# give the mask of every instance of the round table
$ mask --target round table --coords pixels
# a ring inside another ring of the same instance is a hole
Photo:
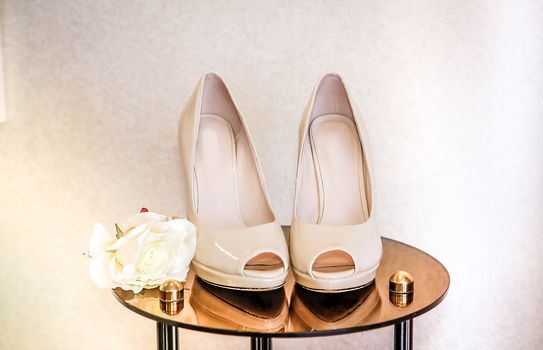
[[[290,273],[283,288],[265,292],[239,291],[222,288],[209,284],[190,273],[185,283],[183,308],[176,315],[168,315],[161,308],[158,289],[148,289],[136,294],[118,288],[114,290],[114,295],[120,303],[132,311],[157,322],[157,339],[158,349],[178,349],[178,327],[203,332],[251,337],[251,349],[271,349],[273,337],[307,337],[335,335],[365,331],[394,324],[394,349],[412,349],[412,319],[436,307],[446,296],[450,281],[446,268],[437,260],[421,250],[392,239],[383,238],[383,256],[374,282],[365,288],[341,293],[320,293],[307,290],[298,285]],[[414,293],[412,303],[405,307],[394,306],[389,299],[389,277],[398,270],[408,271],[414,278]]]

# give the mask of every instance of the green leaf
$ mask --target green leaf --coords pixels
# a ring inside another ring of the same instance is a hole
[[[117,239],[121,238],[124,234],[123,232],[117,224],[115,222],[116,233],[116,237]]]

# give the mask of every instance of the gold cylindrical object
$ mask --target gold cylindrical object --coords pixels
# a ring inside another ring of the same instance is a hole
[[[413,301],[414,293],[414,279],[408,272],[404,271],[398,271],[392,275],[389,280],[389,299],[392,304],[399,307],[405,307],[409,305]]]
[[[160,299],[166,302],[176,302],[183,298],[183,285],[181,282],[174,280],[168,280],[162,284],[159,288]]]
[[[168,280],[162,284],[159,288],[160,307],[162,311],[169,315],[175,315],[180,312],[183,308],[184,304],[184,287],[182,283],[178,281],[174,280]]]

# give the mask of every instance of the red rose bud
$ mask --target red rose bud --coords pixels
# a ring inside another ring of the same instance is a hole
[[[143,207],[140,209],[140,213],[149,212],[149,210],[147,208]]]

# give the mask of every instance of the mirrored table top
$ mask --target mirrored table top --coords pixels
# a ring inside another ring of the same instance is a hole
[[[167,315],[161,308],[158,288],[146,290],[136,294],[117,288],[113,293],[122,305],[139,314],[159,322],[183,328],[214,333],[247,336],[292,337],[321,336],[357,332],[391,325],[420,315],[430,310],[440,303],[446,295],[450,281],[449,275],[445,267],[433,257],[418,249],[394,240],[383,238],[383,255],[374,283],[361,289],[339,293],[320,293],[308,290],[295,283],[291,272],[283,288],[270,291],[239,291],[222,288],[206,283],[191,272],[187,278],[184,290],[184,302],[181,310],[176,315]],[[389,300],[389,277],[400,269],[409,272],[414,280],[414,288],[413,301],[406,307],[396,307]]]

